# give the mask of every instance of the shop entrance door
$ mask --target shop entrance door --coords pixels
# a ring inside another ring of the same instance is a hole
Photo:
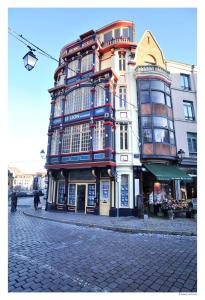
[[[85,212],[85,206],[86,190],[86,185],[82,184],[83,185],[77,185],[77,212]]]

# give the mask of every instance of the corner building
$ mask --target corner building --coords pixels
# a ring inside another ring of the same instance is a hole
[[[48,171],[48,192],[47,209],[55,209],[111,216],[123,216],[135,214],[138,204],[138,195],[143,195],[143,203],[147,201],[148,194],[155,190],[155,181],[169,181],[168,191],[176,194],[175,180],[189,180],[189,176],[177,168],[177,153],[171,91],[171,79],[161,50],[150,32],[147,30],[137,46],[134,23],[129,21],[117,21],[97,30],[91,30],[79,36],[77,40],[65,46],[60,52],[59,65],[54,74],[54,87],[49,90],[51,97],[51,110],[48,134],[48,143],[46,167]],[[172,172],[172,176],[159,178],[159,166],[165,167],[167,172]]]

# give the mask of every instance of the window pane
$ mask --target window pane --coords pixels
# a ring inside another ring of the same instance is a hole
[[[142,120],[142,127],[145,128],[147,127],[150,128],[152,127],[152,121],[151,117],[143,117],[141,118]]]
[[[171,106],[171,97],[168,95],[166,95],[166,103],[170,108]]]
[[[170,137],[170,144],[175,145],[175,142],[174,133],[170,131],[169,133]]]
[[[164,93],[156,91],[151,91],[151,101],[154,103],[158,103],[165,104]]]
[[[112,38],[112,31],[110,31],[104,34],[104,42],[110,41]]]
[[[140,99],[141,103],[149,103],[150,101],[149,92],[147,91],[141,91],[140,94]]]
[[[169,143],[169,137],[168,130],[160,129],[154,129],[154,136],[155,142],[168,143]]]
[[[152,142],[152,130],[150,129],[143,129],[143,135],[144,143],[148,142]]]
[[[164,91],[164,82],[157,80],[152,80],[151,83],[151,88],[152,90],[155,89]]]
[[[115,29],[114,33],[115,31],[115,38],[119,38],[120,36],[120,28],[116,29]]]
[[[125,37],[129,37],[129,33],[128,28],[123,28],[122,36]]]
[[[170,87],[165,84],[165,92],[168,94],[170,94]]]
[[[174,126],[173,121],[169,120],[168,123],[169,121],[169,129],[174,130]]]
[[[126,91],[127,93],[126,87],[120,87],[119,90],[119,106],[122,108],[126,108]]]
[[[168,123],[166,118],[160,117],[153,117],[153,126],[156,127],[168,127]]]
[[[143,90],[149,90],[150,81],[142,80],[140,80],[140,89]]]
[[[183,102],[184,107],[184,111],[185,119],[188,120],[194,120],[194,113],[193,104],[192,102],[184,101]]]
[[[75,205],[75,200],[76,188],[76,184],[69,184],[69,192],[68,203],[71,205]]]

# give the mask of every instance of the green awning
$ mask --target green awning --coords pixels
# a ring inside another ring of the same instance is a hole
[[[145,168],[149,171],[155,176],[157,180],[162,180],[160,181],[166,180],[164,181],[173,180],[179,180],[190,181],[192,180],[191,176],[187,175],[184,171],[180,170],[178,167],[174,166],[169,166],[161,164],[144,164]]]

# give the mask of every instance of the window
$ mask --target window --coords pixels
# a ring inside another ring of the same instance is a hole
[[[72,91],[67,94],[66,99],[64,113],[66,114],[70,113],[79,112],[79,111],[89,109],[91,105],[90,106],[91,101],[90,100],[91,96],[90,87],[82,87]]]
[[[114,30],[114,34],[116,39],[119,38],[120,38],[121,34],[120,33],[120,28],[118,28]]]
[[[166,99],[166,102],[167,106],[171,107],[171,97],[169,95],[165,95]]]
[[[170,87],[169,86],[165,84],[165,92],[168,94],[170,94]]]
[[[104,88],[100,86],[96,86],[95,88],[96,92],[95,90],[95,96],[94,105],[95,107],[100,106],[106,105],[105,104],[105,92]]]
[[[68,79],[70,77],[76,76],[76,73],[79,69],[79,60],[77,59],[74,60],[68,63],[68,68],[67,75]]]
[[[112,31],[110,31],[104,34],[104,42],[107,42],[111,40],[112,38]]]
[[[86,55],[82,58],[81,63],[81,72],[84,72],[89,70],[92,69],[93,65],[93,54],[90,54]]]
[[[185,120],[188,120],[193,121],[195,119],[194,114],[193,102],[189,101],[183,101],[183,105],[184,109]]]
[[[154,90],[156,90],[154,89],[158,90],[164,91],[164,82],[159,80],[152,80],[151,83],[151,89]]]
[[[168,122],[166,118],[160,117],[153,117],[153,126],[156,127],[168,127]]]
[[[54,117],[56,117],[62,115],[62,99],[61,101],[62,97],[58,97],[56,100],[54,111]]]
[[[58,203],[60,204],[64,204],[64,200],[65,186],[65,181],[58,181]]]
[[[168,130],[162,129],[154,129],[154,136],[155,142],[165,143],[169,143],[169,135]]]
[[[150,129],[143,129],[143,137],[144,143],[148,143],[152,142],[152,130]]]
[[[140,80],[140,89],[143,90],[149,90],[150,82],[149,80]]]
[[[105,146],[105,142],[104,129],[104,125],[103,121],[98,121],[97,123],[96,121],[96,126],[94,128],[93,146],[93,150],[103,150]]]
[[[101,181],[100,186],[101,190],[100,191],[100,199],[104,201],[108,201],[110,198],[110,182],[108,180],[104,181],[105,180]]]
[[[197,154],[197,133],[193,133],[189,132],[187,134],[187,138],[189,153],[190,156],[196,156]]]
[[[152,126],[152,121],[151,117],[143,117],[141,118],[142,122],[142,127],[145,128],[151,128]]]
[[[68,204],[71,205],[75,205],[76,191],[76,184],[69,184],[69,191]]]
[[[90,130],[89,125],[90,124],[86,123],[85,124],[66,127],[63,135],[62,142],[62,153],[78,152],[82,152],[89,151],[90,147]]]
[[[172,130],[174,130],[174,125],[173,121],[169,120],[168,121],[169,125],[169,129]]]
[[[151,101],[154,103],[166,104],[165,103],[164,93],[156,91],[151,91]]]
[[[129,175],[121,175],[121,207],[128,207],[128,194],[129,196],[128,189],[128,183]]]
[[[125,58],[125,53],[119,53],[119,70],[121,71],[125,71],[126,70],[126,66],[125,61],[126,63]]]
[[[127,98],[126,94],[127,92],[127,88],[125,87],[119,87],[119,104],[120,108],[126,108],[126,98]]]
[[[149,103],[150,102],[149,91],[141,91],[140,94],[140,99],[141,103]]]
[[[87,200],[88,206],[94,206],[95,202],[95,184],[88,184],[87,196]]]
[[[181,88],[184,89],[189,90],[191,89],[190,82],[190,75],[186,74],[180,74],[181,84]]]
[[[170,143],[171,145],[175,145],[175,140],[174,133],[170,131],[169,130],[170,139]]]
[[[51,155],[55,155],[58,154],[59,146],[59,130],[57,129],[58,130],[54,130],[51,141]]]
[[[129,28],[122,28],[122,37],[124,37],[128,38],[129,36]]]
[[[128,125],[120,125],[120,149],[123,150],[128,150]]]

